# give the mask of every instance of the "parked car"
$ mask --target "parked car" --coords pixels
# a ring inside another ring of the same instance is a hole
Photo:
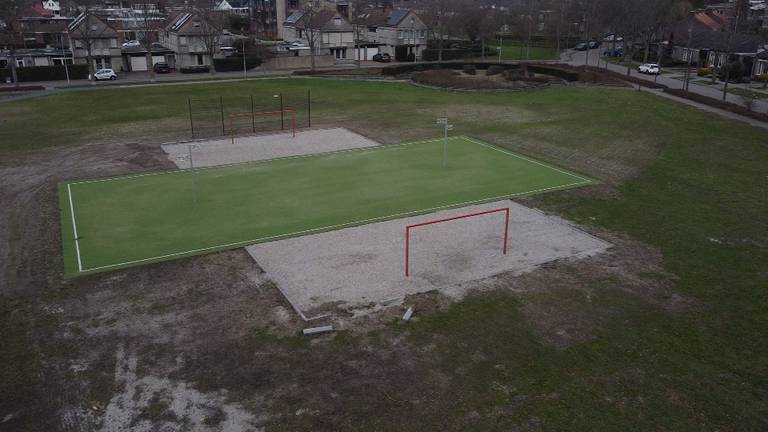
[[[387,62],[391,62],[391,58],[390,54],[386,53],[378,53],[373,56],[373,61],[387,63]]]
[[[610,49],[606,49],[603,53],[604,56],[609,57],[623,57],[624,53],[623,49],[621,48],[612,49],[608,48]]]
[[[638,67],[638,71],[641,73],[656,75],[660,74],[660,66],[657,64],[642,64]]]
[[[102,80],[116,80],[117,76],[113,69],[101,69],[97,71],[96,71],[94,75],[95,80],[99,81]]]
[[[588,44],[586,43],[579,43],[573,48],[577,51],[587,51],[588,49]]]
[[[123,48],[138,47],[142,46],[141,45],[140,41],[136,40],[126,40],[122,45]]]
[[[588,44],[588,49],[595,49],[600,47],[601,46],[601,42],[597,41],[590,41]]]
[[[172,72],[170,67],[167,63],[163,62],[159,62],[154,64],[153,69],[155,73],[168,73]]]

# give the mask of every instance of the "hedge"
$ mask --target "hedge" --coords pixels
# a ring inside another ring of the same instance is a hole
[[[197,66],[180,67],[179,71],[184,74],[195,73],[206,73],[210,71],[210,67],[206,65],[201,65]]]
[[[467,50],[457,49],[444,49],[442,52],[442,60],[454,60],[463,59],[467,54]],[[422,52],[422,61],[438,61],[439,57],[439,49],[424,49]]]
[[[725,110],[734,113],[752,118],[764,122],[768,122],[768,114],[752,111],[745,107],[730,102],[726,102],[719,99],[709,97],[696,93],[689,92],[679,89],[665,88],[663,92],[679,97],[687,99],[706,105]]]
[[[67,78],[67,72],[62,64],[61,66],[46,66],[20,67],[16,69],[19,82],[43,81],[64,80]],[[67,67],[70,79],[75,80],[88,78],[88,66],[84,64],[67,65]],[[12,72],[10,68],[0,69],[0,78],[4,83],[7,77],[12,77]]]
[[[217,59],[213,59],[214,67],[217,72],[242,71],[243,69],[243,60],[241,56],[230,56],[232,57]],[[249,70],[262,64],[261,58],[255,57],[250,58],[246,57],[246,69]]]
[[[578,71],[576,72],[558,68],[539,65],[528,65],[527,70],[534,73],[538,73],[558,77],[570,82],[578,81],[579,77]]]

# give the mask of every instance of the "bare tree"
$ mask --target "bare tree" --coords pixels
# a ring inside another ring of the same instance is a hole
[[[23,0],[4,0],[1,8],[0,6],[0,43],[6,43],[8,47],[10,56],[10,64],[12,79],[15,85],[19,86],[16,61],[16,48],[18,43],[23,40],[19,23],[19,19],[23,12],[23,8],[30,4]]]
[[[155,76],[152,52],[153,45],[157,40],[157,34],[162,17],[162,4],[161,0],[134,0],[132,7],[132,16],[135,30],[137,31],[137,38],[146,52],[146,61],[150,77],[150,82],[155,82]]]
[[[96,24],[98,21],[93,12],[95,0],[72,0],[71,4],[72,10],[76,10],[80,13],[70,25],[69,37],[73,50],[73,56],[76,47],[76,43],[79,42],[86,53],[86,60],[88,67],[88,79],[95,85],[94,76],[95,73],[93,55],[94,44],[97,36],[96,32],[100,30],[100,26]]]
[[[320,7],[319,2],[312,0],[306,2],[302,8],[304,14],[301,19],[304,27],[303,32],[303,37],[306,41],[307,45],[310,49],[310,56],[311,70],[315,72],[316,66],[316,62],[315,58],[317,46],[321,36],[321,30],[316,27],[320,27],[316,21]]]
[[[726,44],[724,64],[724,83],[722,95],[722,100],[726,102],[731,69],[730,60],[730,56],[732,55],[734,39],[740,32],[740,21],[743,19],[742,14],[742,8],[737,4],[735,8],[735,15],[732,22],[728,25],[726,37]]]
[[[197,0],[194,5],[193,11],[201,21],[199,34],[205,50],[210,59],[211,63],[209,71],[211,75],[215,74],[215,66],[214,57],[219,51],[223,33],[229,22],[227,14],[216,9],[217,0]]]

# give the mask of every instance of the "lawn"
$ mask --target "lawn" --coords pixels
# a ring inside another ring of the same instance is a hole
[[[602,185],[533,196],[526,202],[599,231],[638,241],[658,252],[660,269],[639,276],[641,284],[664,279],[671,291],[660,303],[678,295],[695,298],[697,307],[682,313],[670,311],[628,291],[622,278],[589,275],[579,262],[569,264],[568,280],[523,296],[504,290],[475,296],[438,311],[417,311],[417,322],[390,325],[374,332],[340,332],[332,342],[269,335],[270,328],[249,327],[247,335],[222,333],[204,342],[204,354],[164,340],[143,348],[147,357],[171,359],[168,369],[197,389],[226,392],[234,400],[257,399],[276,386],[283,396],[270,400],[267,416],[271,430],[591,430],[755,431],[768,429],[768,182],[768,135],[765,131],[690,108],[644,92],[565,87],[531,92],[481,94],[434,91],[397,83],[289,79],[83,91],[0,105],[0,159],[21,165],[35,155],[92,143],[86,149],[98,153],[101,143],[160,142],[187,134],[186,97],[216,98],[312,87],[314,125],[347,125],[388,143],[436,137],[435,118],[447,113],[459,134],[475,136],[501,147],[604,180]],[[77,308],[106,296],[105,290],[119,291],[119,276],[96,275],[60,283],[54,274],[14,286],[21,294],[2,302],[2,327],[9,329],[0,353],[6,367],[0,380],[0,393],[13,395],[28,427],[19,430],[45,430],[29,412],[45,415],[59,411],[58,401],[46,402],[58,372],[78,384],[70,399],[89,386],[85,373],[73,373],[73,366],[92,364],[73,357],[76,350],[104,346],[102,353],[84,352],[82,359],[104,358],[104,371],[87,371],[114,386],[114,332],[91,337],[93,329],[120,328],[116,323],[98,321],[103,311],[62,319],[70,311],[44,312],[69,299]],[[590,336],[564,348],[550,345],[528,315],[532,306],[564,319],[551,333],[587,326]],[[21,238],[45,229],[60,230],[56,210],[4,218],[8,230]],[[45,259],[23,261],[5,275],[36,275],[48,261],[59,272],[56,246],[36,245],[46,251]],[[160,296],[155,280],[133,269],[125,279],[137,278],[139,287],[124,296]],[[120,314],[138,314],[154,326],[181,327],[128,302]],[[327,404],[317,417],[296,414],[314,409],[319,399]],[[157,306],[161,309],[193,301],[186,295]],[[89,330],[71,331],[77,343],[60,335],[76,328],[76,318]],[[13,255],[30,251],[8,240]],[[131,334],[130,344],[140,344],[144,336]],[[225,298],[228,287],[208,295]],[[37,189],[54,191],[55,181]],[[162,267],[149,276],[163,278]],[[49,207],[58,208],[52,192]],[[197,321],[208,317],[190,312]],[[10,175],[1,183],[17,181]],[[38,220],[50,216],[47,226]]]
[[[518,42],[505,42],[502,46],[501,52],[502,60],[553,60],[556,56],[555,50],[551,47],[531,46],[529,51],[525,45]],[[489,48],[498,50],[498,45],[493,46]]]
[[[155,174],[66,183],[60,186],[60,197],[66,273],[72,275],[102,271],[227,249],[250,244],[427,212],[434,210],[589,184],[587,179],[472,139],[459,137],[449,139],[445,148],[447,157],[443,167],[443,140],[431,140],[372,149],[363,149],[190,170],[161,172]]]

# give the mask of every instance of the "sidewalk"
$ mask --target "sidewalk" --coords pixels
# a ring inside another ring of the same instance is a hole
[[[639,73],[635,68],[630,68],[630,75],[633,77],[643,79],[647,81],[655,81],[674,89],[680,89],[684,87],[684,81],[679,73],[663,74],[656,77]],[[714,85],[708,85],[696,83],[696,79],[704,79],[697,76],[694,68],[692,68],[692,75],[689,86],[689,91],[722,101],[722,95],[723,83],[719,83]],[[567,51],[563,53],[562,60],[573,66],[585,65],[586,52]],[[589,65],[604,68],[606,63],[600,57],[600,49],[589,51]],[[754,102],[753,110],[757,112],[768,113],[768,100],[764,100],[759,99]],[[728,92],[726,101],[745,107],[745,100],[742,96]],[[608,62],[608,70],[626,75],[627,67]],[[744,84],[729,84],[729,90],[734,89],[744,89]],[[759,91],[750,87],[749,91]],[[768,98],[768,91],[766,95]]]

